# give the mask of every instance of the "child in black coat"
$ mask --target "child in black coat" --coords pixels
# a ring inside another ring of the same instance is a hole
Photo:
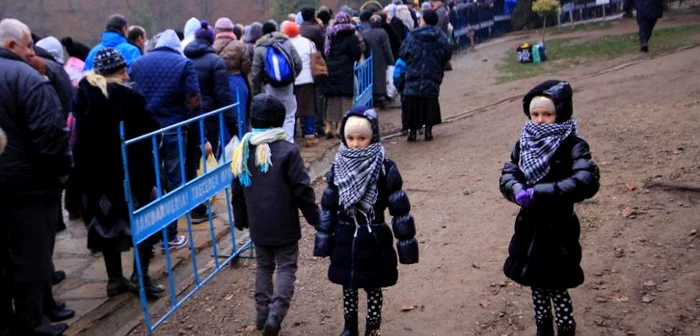
[[[547,81],[533,88],[523,99],[524,112],[529,117],[512,152],[510,161],[505,164],[500,181],[500,190],[507,199],[521,206],[515,225],[515,232],[509,245],[509,255],[504,266],[505,275],[521,285],[532,287],[538,336],[554,335],[551,301],[554,303],[559,336],[574,335],[576,326],[573,316],[572,300],[566,289],[574,288],[583,283],[584,277],[581,265],[581,247],[579,243],[580,225],[574,210],[574,204],[594,196],[599,188],[599,170],[592,160],[589,147],[585,140],[577,136],[576,121],[572,117],[572,89],[569,83],[561,81]]]
[[[393,247],[392,231],[385,223],[384,211],[388,208],[392,218],[393,234],[399,240],[397,244],[399,260],[402,264],[418,263],[418,243],[415,237],[416,230],[413,218],[410,214],[410,204],[407,196],[402,189],[402,180],[395,163],[386,157],[384,149],[380,142],[376,111],[363,107],[357,107],[347,113],[341,124],[341,146],[327,177],[328,185],[323,195],[321,218],[317,230],[314,255],[323,257],[330,256],[329,280],[343,286],[345,328],[341,336],[358,336],[358,288],[364,288],[368,297],[368,309],[365,335],[380,335],[382,296],[381,288],[395,285],[398,277],[396,252]]]

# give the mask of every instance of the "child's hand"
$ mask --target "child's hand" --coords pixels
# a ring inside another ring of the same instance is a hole
[[[527,207],[534,199],[534,188],[530,188],[528,189],[522,190],[517,193],[515,197],[516,203],[524,207]]]

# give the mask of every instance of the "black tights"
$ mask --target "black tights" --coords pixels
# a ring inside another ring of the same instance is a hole
[[[108,277],[110,279],[123,277],[122,263],[121,258],[121,251],[117,248],[103,249],[103,255]],[[139,251],[139,255],[144,276],[148,276],[148,270],[150,262],[150,257],[152,245],[150,244],[142,244],[138,246]],[[136,274],[136,262],[134,262],[134,274]]]
[[[573,315],[573,311],[572,300],[567,290],[558,290],[550,289],[532,288],[533,301],[535,312],[535,320],[538,325],[551,325],[553,317],[551,303],[554,303],[556,317],[556,321],[559,331],[574,330],[576,325]]]
[[[364,289],[367,294],[367,316],[366,320],[368,329],[375,330],[379,330],[381,323],[381,310],[383,302],[382,288],[366,288]],[[347,316],[352,315],[356,315],[358,311],[358,289],[343,287],[344,314]]]

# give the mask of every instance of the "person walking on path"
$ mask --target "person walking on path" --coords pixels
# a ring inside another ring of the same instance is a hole
[[[289,309],[294,290],[299,250],[298,242],[301,237],[301,228],[298,214],[300,210],[308,223],[315,227],[318,222],[319,214],[313,190],[298,147],[286,141],[287,133],[282,127],[286,117],[285,107],[279,99],[270,94],[260,94],[253,98],[251,106],[251,123],[253,130],[244,136],[236,150],[231,164],[234,176],[232,184],[232,204],[236,228],[240,230],[249,227],[251,239],[255,247],[257,264],[256,268],[255,293],[256,308],[255,329],[262,331],[264,336],[277,336]],[[273,275],[276,271],[276,278],[273,283]]]
[[[339,137],[340,132],[339,125],[345,113],[353,107],[354,85],[355,81],[354,74],[354,64],[362,58],[363,52],[360,39],[356,33],[356,28],[348,14],[343,11],[336,15],[334,24],[327,29],[324,53],[326,58],[329,75],[324,82],[324,88],[323,92],[326,97],[325,133],[327,138]]]
[[[234,26],[230,19],[226,18],[221,18],[216,21],[215,25],[216,37],[213,45],[214,51],[225,61],[229,87],[235,99],[237,91],[239,109],[245,114],[244,125],[239,125],[239,128],[246,132],[249,128],[249,105],[251,98],[248,80],[252,65],[251,59],[244,42],[239,41],[234,33]],[[243,133],[238,135],[242,137]]]
[[[302,70],[302,62],[296,50],[285,34],[277,32],[276,25],[271,22],[266,22],[263,26],[263,36],[256,43],[251,73],[252,91],[255,95],[263,91],[278,98],[284,105],[286,109],[284,128],[287,132],[287,141],[294,143],[295,118],[297,107],[296,99],[294,95],[294,80]],[[287,72],[287,77],[282,73],[283,69]]]
[[[531,287],[538,336],[554,336],[553,319],[557,324],[559,336],[575,335],[576,323],[573,316],[572,300],[567,290],[583,284],[584,276],[581,266],[580,225],[574,210],[574,204],[593,197],[599,189],[600,172],[592,160],[588,143],[577,135],[577,123],[573,118],[572,89],[568,82],[549,80],[535,87],[526,94],[523,100],[523,110],[528,119],[521,132],[520,138],[513,148],[510,159],[504,166],[500,180],[500,190],[505,198],[521,207],[515,223],[515,231],[508,249],[509,255],[503,267],[504,274],[518,284]],[[552,315],[552,302],[555,308],[556,320]]]
[[[108,18],[106,25],[105,32],[103,32],[100,43],[91,49],[85,60],[84,71],[88,71],[93,69],[93,61],[97,53],[101,50],[107,47],[113,48],[121,54],[125,59],[128,69],[141,55],[139,48],[129,43],[126,38],[128,31],[128,22],[126,18],[119,14],[114,14]]]
[[[123,56],[109,46],[99,51],[94,60],[94,72],[90,72],[81,81],[72,106],[78,135],[74,150],[77,172],[81,177],[81,189],[86,202],[83,217],[88,229],[87,245],[90,250],[102,252],[108,277],[106,292],[109,297],[138,290],[138,274],[135,263],[130,282],[123,275],[121,254],[128,251],[133,244],[129,222],[129,211],[124,192],[124,171],[122,162],[120,128],[120,122],[124,122],[126,140],[160,129],[160,125],[152,112],[146,109],[146,99],[127,85],[129,78]],[[146,141],[128,146],[130,189],[139,207],[149,204],[151,192],[156,183],[154,170],[144,167],[153,167],[152,145]],[[156,297],[164,292],[164,288],[153,283],[148,273],[151,249],[161,236],[157,234],[138,246],[141,266],[144,277],[144,288],[148,297]]]
[[[387,67],[394,64],[394,58],[391,49],[389,38],[386,32],[382,27],[382,16],[375,14],[370,19],[370,28],[362,32],[367,45],[371,48],[373,61],[374,81],[373,90],[375,106],[379,108],[384,108],[386,97],[387,99]]]
[[[194,64],[189,60],[183,57],[180,50],[181,45],[179,39],[173,30],[166,30],[159,39],[154,50],[149,52],[135,62],[130,71],[130,77],[134,83],[134,87],[143,95],[147,102],[147,109],[155,114],[162,127],[166,127],[200,115],[200,98],[199,81]],[[169,189],[174,189],[185,183],[180,171],[180,160],[186,159],[180,157],[178,145],[178,135],[176,130],[164,133],[160,156]],[[177,222],[173,222],[168,228],[168,242],[163,244],[172,249],[180,249],[187,246],[187,238],[177,234]],[[199,146],[199,124],[192,127],[182,128],[182,134],[186,149],[190,140],[195,138]],[[211,146],[207,145],[208,152],[211,152]]]
[[[68,140],[69,136],[58,97],[50,83],[28,64],[35,58],[30,28],[16,19],[3,19],[0,23],[0,81],[0,127],[5,133],[0,140],[4,148],[0,161],[0,213],[3,223],[0,227],[0,239],[4,242],[0,250],[0,275],[4,287],[0,296],[4,323],[0,324],[0,333],[11,333],[19,335],[62,335],[67,328],[66,324],[51,325],[46,312],[45,303],[53,269],[52,260],[52,249],[60,206],[59,197],[62,185],[67,179],[72,163]]]
[[[293,22],[286,22],[284,25],[284,32],[290,39],[290,41],[301,58],[302,64],[302,70],[296,78],[294,87],[297,106],[296,118],[301,122],[302,135],[305,140],[305,146],[310,147],[317,145],[318,141],[315,131],[316,121],[316,109],[315,84],[311,68],[311,57],[316,51],[316,46],[312,41],[300,35],[299,27]]]
[[[405,116],[409,130],[408,141],[416,141],[418,129],[425,125],[425,138],[428,142],[433,139],[432,127],[441,123],[441,114],[439,100],[440,87],[444,76],[444,66],[451,59],[452,49],[449,44],[447,36],[437,27],[438,17],[434,11],[426,9],[423,13],[421,27],[411,32],[402,47],[400,53],[400,57],[406,64],[405,76],[404,97],[402,103],[402,111]]]
[[[328,274],[330,281],[343,286],[343,299],[345,327],[341,336],[358,336],[358,289],[364,289],[367,294],[368,308],[365,335],[372,336],[380,335],[381,313],[383,303],[382,288],[395,285],[398,279],[397,254],[393,247],[392,230],[385,223],[385,210],[389,210],[392,220],[393,234],[396,238],[399,261],[403,264],[414,264],[419,262],[419,250],[414,220],[410,213],[410,202],[402,187],[402,179],[396,164],[386,156],[385,150],[380,141],[378,121],[375,110],[360,106],[348,112],[342,123],[342,141],[337,155],[327,176],[327,186],[322,197],[322,212],[315,239],[314,256],[330,258],[331,262]]]
[[[635,0],[636,8],[636,18],[639,29],[640,52],[649,52],[649,42],[651,38],[653,30],[656,24],[657,20],[663,17],[663,4],[661,0]]]

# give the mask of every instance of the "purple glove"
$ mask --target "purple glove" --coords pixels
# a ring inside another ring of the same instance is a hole
[[[530,188],[528,189],[522,190],[517,193],[515,197],[515,199],[516,203],[524,207],[527,207],[534,199],[534,188]]]

